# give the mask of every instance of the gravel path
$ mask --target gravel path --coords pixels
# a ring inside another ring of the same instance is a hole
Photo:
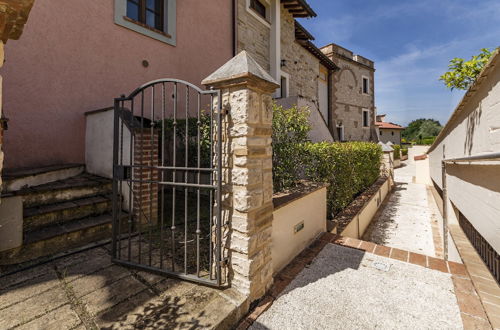
[[[290,284],[277,299],[270,308],[259,317],[250,329],[407,329],[462,329],[462,324],[450,274],[443,273],[433,270],[341,246],[329,244],[320,253],[308,268],[304,269]]]

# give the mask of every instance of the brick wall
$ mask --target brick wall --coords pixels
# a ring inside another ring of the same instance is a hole
[[[140,224],[145,225],[149,224],[154,225],[158,222],[158,207],[159,185],[145,182],[134,182],[133,186],[134,198],[134,216]],[[154,131],[152,138],[150,129],[137,129],[134,135],[134,165],[159,166],[159,154],[158,150],[159,136],[159,131]],[[158,170],[135,168],[133,169],[133,178],[136,180],[157,181],[160,175]]]

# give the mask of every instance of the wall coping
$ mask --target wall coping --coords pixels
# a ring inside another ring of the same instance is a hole
[[[357,201],[364,197],[369,196],[364,203],[354,215],[350,216],[348,221],[340,221],[343,223],[334,222],[334,229],[336,228],[339,234],[343,232],[345,228],[347,228],[351,222],[355,219],[364,211],[367,206],[378,194],[378,193],[387,182],[391,180],[390,176],[386,177],[381,177],[378,179],[368,188],[360,195],[355,198],[349,205],[346,209],[347,209]],[[374,191],[369,191],[376,187],[379,187]],[[337,219],[339,215],[333,219]],[[381,203],[379,207],[383,204]]]
[[[326,183],[302,182],[299,186],[286,192],[281,192],[273,194],[273,205],[275,211],[287,205],[307,196],[321,189],[326,188],[330,185]]]

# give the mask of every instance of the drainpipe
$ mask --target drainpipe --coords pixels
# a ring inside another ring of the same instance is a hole
[[[444,159],[442,162],[442,182],[443,204],[443,246],[444,260],[448,260],[448,201],[447,203],[448,197],[447,189],[446,170],[446,162]]]
[[[232,27],[233,31],[232,35],[233,41],[233,57],[237,55],[237,51],[238,31],[237,32],[238,26],[238,7],[237,0],[233,0],[232,3]]]

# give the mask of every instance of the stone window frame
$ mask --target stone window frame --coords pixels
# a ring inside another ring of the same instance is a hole
[[[364,128],[369,128],[370,126],[370,111],[371,110],[363,108],[365,109],[362,109],[362,116],[361,121],[363,129]],[[367,114],[367,125],[365,125],[365,119],[364,121],[365,115],[366,112]]]
[[[362,82],[361,86],[361,90],[362,94],[366,95],[370,95],[370,80],[368,76],[362,75],[362,78],[361,82]],[[365,79],[367,82],[367,92],[364,91],[364,83]]]
[[[177,0],[163,0],[164,2],[164,31],[157,30],[139,22],[136,22],[126,16],[127,5],[127,0],[114,0],[114,23],[149,37],[173,46],[176,46],[176,4]]]
[[[263,24],[269,28],[271,28],[271,3],[267,0],[257,0],[260,2],[266,7],[266,18],[264,18],[254,10],[250,7],[250,4],[251,0],[246,0],[246,6],[245,6],[248,13],[249,13],[259,21]]]

